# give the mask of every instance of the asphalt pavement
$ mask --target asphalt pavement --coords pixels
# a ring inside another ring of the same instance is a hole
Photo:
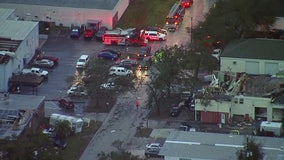
[[[135,54],[139,49],[139,47],[111,46],[106,46],[95,40],[89,41],[85,41],[81,38],[77,40],[71,39],[68,32],[61,31],[53,34],[50,34],[48,38],[40,42],[42,51],[47,55],[51,55],[59,57],[59,65],[53,69],[48,69],[49,73],[49,80],[38,87],[36,94],[40,96],[45,96],[46,98],[45,105],[47,118],[51,113],[59,113],[71,115],[84,116],[94,120],[104,121],[102,126],[90,142],[80,159],[85,160],[91,159],[96,160],[99,153],[104,152],[108,153],[120,149],[117,147],[113,146],[113,143],[119,141],[123,142],[121,148],[131,152],[136,155],[143,156],[146,143],[154,141],[156,137],[161,137],[166,135],[167,131],[157,133],[164,133],[160,135],[153,135],[149,138],[141,138],[133,137],[136,131],[136,127],[141,125],[146,126],[146,122],[150,128],[157,129],[169,128],[174,129],[178,126],[180,122],[179,120],[175,120],[171,123],[164,121],[147,120],[147,118],[149,111],[145,106],[147,97],[145,86],[141,85],[138,89],[126,93],[119,96],[117,102],[109,114],[87,113],[85,111],[88,101],[88,97],[77,98],[73,99],[75,103],[75,110],[73,111],[64,110],[58,106],[58,99],[67,97],[66,92],[72,83],[72,79],[81,74],[75,68],[76,60],[83,54],[87,54],[91,56],[95,56],[101,50],[105,48],[114,48],[121,51],[123,53],[130,53]],[[184,21],[180,27],[176,32],[169,33],[166,41],[158,41],[150,42],[149,44],[152,48],[152,52],[166,46],[181,45],[186,46],[190,41],[191,36],[188,32],[187,28],[198,22],[206,10],[208,10],[207,0],[196,1],[192,7],[186,10]],[[22,93],[25,94],[34,94],[32,88],[23,88]],[[136,99],[141,103],[138,109],[135,106]]]

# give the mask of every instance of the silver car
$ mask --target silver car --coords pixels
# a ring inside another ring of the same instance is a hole
[[[50,60],[46,59],[40,59],[42,60],[37,60],[34,62],[34,66],[35,65],[39,67],[43,67],[50,68],[54,67],[54,62]]]

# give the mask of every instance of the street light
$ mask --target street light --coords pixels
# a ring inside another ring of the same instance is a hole
[[[193,17],[190,17],[190,42],[192,45],[192,21]]]

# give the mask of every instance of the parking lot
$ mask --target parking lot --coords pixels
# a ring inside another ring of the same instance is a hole
[[[70,31],[65,30],[57,33],[50,34],[48,38],[42,46],[42,50],[46,55],[50,55],[55,56],[59,58],[59,65],[52,69],[46,69],[49,73],[48,80],[41,85],[36,90],[30,87],[21,87],[21,94],[35,94],[46,97],[46,108],[51,112],[60,112],[61,110],[58,106],[58,100],[67,96],[66,92],[72,83],[72,79],[80,73],[76,69],[76,62],[79,57],[83,54],[87,54],[91,57],[96,56],[102,49],[107,48],[113,48],[117,50],[121,51],[122,54],[126,53],[131,54],[136,54],[139,50],[140,47],[122,46],[105,46],[100,42],[95,40],[87,41],[80,37],[80,39],[70,39]],[[171,47],[174,43],[178,45],[187,43],[189,38],[188,34],[186,34],[186,28],[189,24],[189,20],[185,19],[182,25],[177,32],[172,32],[168,33],[166,41],[157,41],[149,42],[149,44],[152,48],[152,53],[157,50],[167,45]],[[84,110],[85,105],[86,107],[87,98],[74,98],[75,104],[75,110],[74,114],[81,114]],[[186,15],[189,15],[189,10],[187,10]],[[49,114],[47,112],[47,117]]]

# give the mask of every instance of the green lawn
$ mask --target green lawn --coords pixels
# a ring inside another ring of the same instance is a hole
[[[171,8],[174,3],[179,2],[176,0],[133,0],[123,15],[118,23],[117,27],[124,28],[134,27],[149,26],[164,26],[165,22],[165,19]]]
[[[68,144],[66,149],[62,151],[62,156],[64,160],[78,160],[85,149],[101,125],[103,123],[98,121],[97,122],[93,121],[92,120],[89,127],[84,127],[82,132],[81,133],[77,133],[68,138],[67,141]]]

